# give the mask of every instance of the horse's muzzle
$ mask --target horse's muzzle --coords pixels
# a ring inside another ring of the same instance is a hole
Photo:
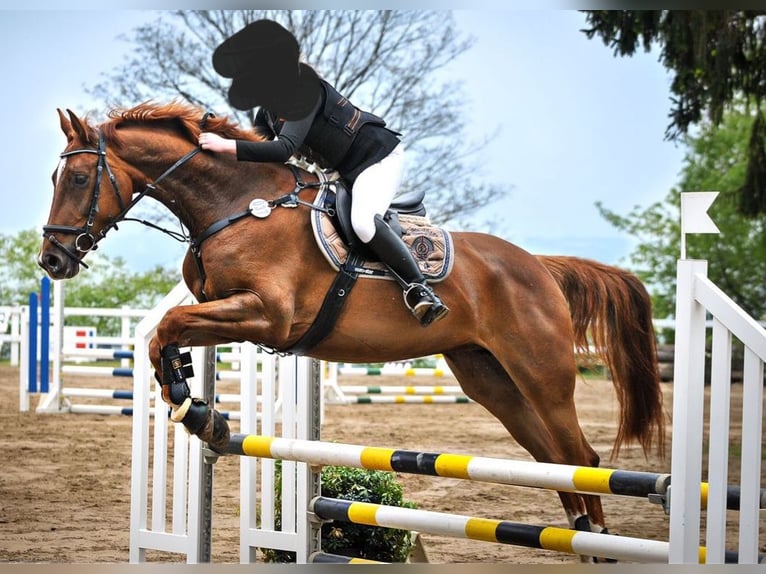
[[[74,261],[64,253],[54,247],[42,251],[38,257],[38,265],[43,268],[52,279],[68,279],[77,275],[80,269],[80,264]]]

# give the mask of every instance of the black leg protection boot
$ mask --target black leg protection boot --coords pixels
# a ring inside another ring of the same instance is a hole
[[[403,241],[383,220],[381,216],[375,215],[375,221],[376,233],[367,245],[396,276],[404,290],[404,299],[407,306],[422,325],[426,326],[448,314],[449,309],[428,285],[418,265],[409,249]]]
[[[214,450],[224,452],[228,446],[230,435],[228,423],[222,415],[203,400],[191,397],[191,392],[187,382],[187,377],[194,377],[190,353],[180,353],[178,346],[174,343],[161,348],[162,376],[161,382],[164,400],[172,405],[171,421],[176,422],[181,422],[188,432],[197,436]]]
[[[181,405],[186,398],[190,397],[190,390],[186,379],[194,376],[192,366],[190,353],[185,353],[181,354],[177,344],[171,343],[166,346],[161,348],[160,352],[161,356],[162,375],[161,385],[169,387],[163,390],[163,394],[169,402],[175,405]]]

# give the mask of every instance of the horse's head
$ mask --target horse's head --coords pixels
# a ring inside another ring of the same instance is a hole
[[[132,187],[127,173],[113,172],[106,160],[106,145],[102,133],[67,109],[67,115],[58,109],[61,128],[67,139],[67,145],[53,174],[54,194],[47,224],[43,228],[44,240],[38,258],[38,263],[54,279],[71,278],[77,274],[81,265],[87,267],[82,260],[88,252],[96,248],[98,242],[113,225],[125,208],[126,198],[121,196],[121,188],[130,194]]]
[[[186,163],[200,152],[197,142],[202,128],[229,138],[242,139],[259,139],[257,135],[242,130],[227,118],[217,118],[192,106],[176,102],[162,105],[147,102],[126,110],[111,110],[110,120],[94,127],[68,110],[66,114],[58,110],[61,128],[68,141],[53,176],[54,194],[47,224],[43,228],[44,239],[37,263],[54,279],[72,278],[82,266],[88,268],[83,259],[116,224],[127,219],[126,214],[144,196],[152,197],[170,209],[190,230],[206,228],[207,220],[217,215],[211,211],[209,203],[200,205],[190,203],[182,209],[184,190],[197,198],[211,197],[225,210],[229,200],[221,194],[227,189],[237,194],[240,186],[228,185],[223,178],[241,179],[232,171],[235,160],[204,153],[205,159],[192,165]],[[214,186],[216,192],[199,193]],[[180,177],[174,172],[183,165]]]

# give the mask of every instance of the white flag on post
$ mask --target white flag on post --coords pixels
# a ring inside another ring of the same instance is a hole
[[[720,192],[683,192],[681,195],[681,258],[686,259],[686,234],[699,234],[720,233],[720,231],[707,212],[714,201]]]
[[[719,233],[720,231],[707,212],[714,201],[720,192],[686,192],[681,194],[681,213],[682,233]]]

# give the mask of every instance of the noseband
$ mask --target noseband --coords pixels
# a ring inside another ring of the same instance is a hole
[[[198,147],[194,148],[149,184],[126,206],[121,196],[118,184],[106,158],[106,142],[101,131],[97,130],[99,140],[97,149],[86,148],[64,152],[60,154],[60,159],[79,154],[94,154],[98,156],[96,179],[92,194],[86,222],[83,227],[60,225],[43,225],[43,237],[77,263],[87,269],[88,265],[83,262],[80,256],[62,243],[55,237],[54,233],[63,233],[76,234],[75,247],[80,254],[85,254],[90,251],[97,249],[97,244],[112,228],[117,229],[117,224],[125,219],[128,212],[149,192],[156,189],[156,185],[202,150]],[[103,229],[95,236],[92,231],[98,211],[101,184],[104,171],[106,171],[120,207],[120,212],[109,220]]]

